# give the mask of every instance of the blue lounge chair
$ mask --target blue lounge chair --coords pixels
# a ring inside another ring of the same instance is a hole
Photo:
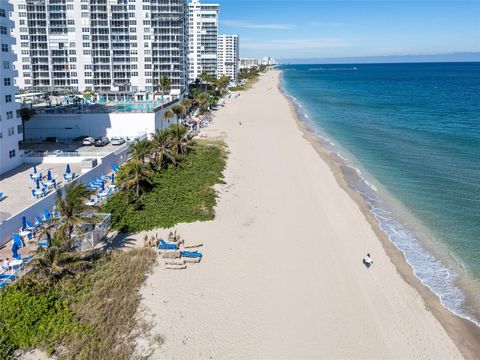
[[[196,251],[192,252],[188,251],[182,251],[180,252],[182,257],[193,258],[202,258],[203,255],[200,253]]]
[[[45,221],[47,221],[52,220],[52,218],[49,211],[48,210],[44,210],[44,217]]]
[[[173,243],[167,243],[162,239],[160,239],[160,243],[158,246],[158,250],[177,250],[178,246],[177,244]]]
[[[4,193],[2,192],[0,192],[0,199],[1,201],[4,197]]]
[[[46,239],[39,241],[38,244],[41,248],[48,248],[49,246],[49,240],[47,239]]]
[[[32,222],[28,221],[26,221],[27,229],[28,230],[35,230],[36,228],[36,227]]]
[[[113,173],[114,172],[118,172],[119,170],[119,166],[117,165],[113,165],[112,168]]]
[[[36,197],[35,190],[33,189],[31,190],[32,196],[33,197],[31,198],[36,199]]]
[[[35,216],[36,225],[39,226],[43,226],[41,225],[45,222],[44,221],[40,216]]]
[[[15,281],[16,277],[14,274],[0,274],[0,279],[4,281]]]

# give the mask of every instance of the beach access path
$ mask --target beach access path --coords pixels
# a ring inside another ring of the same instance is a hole
[[[225,184],[219,187],[219,197],[215,221],[179,225],[175,227],[187,242],[202,242],[204,257],[201,263],[180,271],[167,271],[162,264],[157,265],[142,289],[142,308],[154,325],[151,333],[161,335],[163,343],[153,354],[152,359],[455,359],[462,356],[442,326],[426,308],[421,296],[402,279],[358,205],[338,184],[331,169],[305,138],[297,124],[289,102],[278,89],[280,72],[270,71],[263,75],[254,88],[227,102],[226,106],[218,111],[209,129],[212,133],[224,136],[229,148],[229,157],[225,173]],[[363,267],[362,260],[369,251],[375,263],[369,270]],[[167,231],[157,231],[165,236]]]

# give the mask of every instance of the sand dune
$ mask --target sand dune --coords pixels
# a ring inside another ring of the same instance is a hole
[[[425,303],[416,290],[403,281],[359,207],[338,184],[332,171],[304,137],[295,120],[288,102],[277,88],[279,72],[270,70],[256,85],[254,89],[227,101],[227,105],[218,112],[208,134],[224,135],[230,151],[225,177],[226,184],[220,188],[216,219],[210,222],[178,225],[177,229],[187,241],[205,243],[203,262],[182,271],[166,271],[160,264],[148,279],[142,291],[143,305],[155,324],[152,332],[161,335],[164,342],[151,358],[158,359],[454,359],[463,357],[438,320],[425,307]],[[367,251],[373,255],[374,264],[368,271],[360,262]]]

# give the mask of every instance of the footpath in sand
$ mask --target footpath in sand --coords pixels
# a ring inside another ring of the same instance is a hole
[[[142,306],[154,324],[152,333],[162,336],[163,344],[152,354],[154,359],[450,359],[462,358],[459,351],[435,317],[425,309],[424,302],[417,292],[403,281],[359,207],[337,183],[331,170],[304,137],[295,120],[288,102],[278,89],[279,71],[270,71],[262,77],[252,90],[227,101],[227,105],[218,111],[210,128],[212,134],[224,134],[230,153],[225,175],[226,185],[220,186],[216,220],[210,222],[178,225],[177,229],[187,242],[203,242],[204,261],[183,271],[166,271],[162,263],[157,266],[142,290]],[[361,263],[366,252],[370,252],[375,263],[368,271]],[[165,236],[167,231],[158,231]]]

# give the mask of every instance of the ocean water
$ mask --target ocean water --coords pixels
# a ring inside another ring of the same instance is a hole
[[[379,222],[380,227],[403,253],[419,279],[436,293],[445,307],[480,326],[480,63],[424,63],[418,64],[302,65],[282,65],[282,85],[286,93],[296,102],[299,113],[310,129],[317,134],[328,149],[344,163],[345,175],[351,187],[360,192]]]

